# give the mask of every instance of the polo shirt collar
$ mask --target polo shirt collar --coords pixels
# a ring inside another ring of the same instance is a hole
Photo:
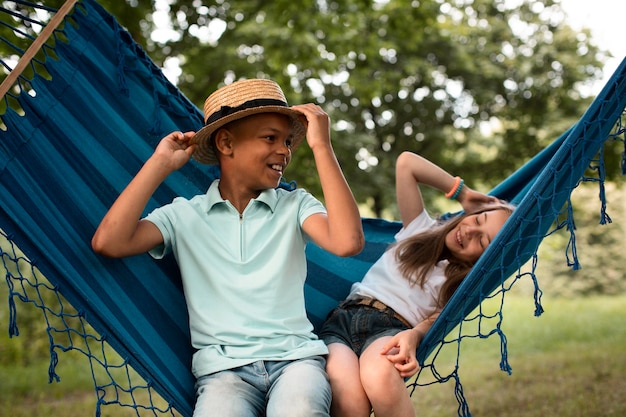
[[[214,205],[227,202],[221,196],[218,186],[219,186],[219,179],[215,179],[212,183],[207,191],[206,195],[207,197],[205,210],[208,212]],[[251,201],[257,201],[265,204],[274,213],[276,206],[278,202],[278,198],[277,193],[275,189],[266,189],[255,199]]]

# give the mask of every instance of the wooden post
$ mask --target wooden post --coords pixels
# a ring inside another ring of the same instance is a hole
[[[17,64],[0,85],[0,99],[2,99],[15,82],[19,76],[27,66],[35,55],[52,34],[54,30],[58,27],[64,18],[74,6],[78,0],[67,0],[48,23],[19,60]]]

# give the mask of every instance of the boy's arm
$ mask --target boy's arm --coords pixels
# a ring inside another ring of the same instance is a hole
[[[322,248],[338,256],[349,256],[357,254],[364,248],[364,238],[360,214],[354,197],[349,187],[334,153],[330,140],[330,129],[328,116],[319,106],[311,104],[293,106],[293,109],[303,113],[308,122],[307,135],[307,141],[313,152],[318,173],[323,192],[327,215],[316,214],[307,218],[303,224],[304,231]]]
[[[170,173],[182,167],[190,158],[195,148],[189,141],[194,133],[173,132],[162,139],[154,153],[146,162],[141,169],[116,200],[104,217],[93,236],[91,244],[95,252],[110,257],[123,257],[145,253],[163,242],[163,238],[159,230],[152,222],[139,220],[150,198],[156,189]]]

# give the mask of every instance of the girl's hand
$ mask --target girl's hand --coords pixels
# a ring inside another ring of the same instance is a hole
[[[402,378],[407,378],[413,376],[419,369],[419,363],[417,362],[415,354],[417,349],[419,333],[414,329],[408,329],[397,334],[390,339],[383,347],[381,351],[381,355],[386,355],[387,359],[392,362]]]
[[[492,196],[489,196],[480,192],[475,191],[465,185],[458,198],[459,203],[461,204],[463,208],[466,212],[473,211],[477,209],[486,204],[495,203],[499,202],[497,198]]]

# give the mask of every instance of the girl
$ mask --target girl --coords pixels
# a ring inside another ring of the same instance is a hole
[[[420,370],[415,354],[419,344],[449,298],[509,217],[514,208],[509,204],[470,189],[459,177],[455,177],[423,158],[411,152],[404,152],[398,157],[396,165],[396,193],[403,228],[395,235],[396,241],[368,271],[362,281],[354,284],[349,295],[329,316],[319,335],[329,347],[327,367],[333,393],[331,416],[369,417],[372,409],[377,417],[392,416],[415,417],[415,412],[404,381]],[[446,197],[458,200],[466,213],[440,224],[431,218],[425,209],[419,183],[447,192]]]

